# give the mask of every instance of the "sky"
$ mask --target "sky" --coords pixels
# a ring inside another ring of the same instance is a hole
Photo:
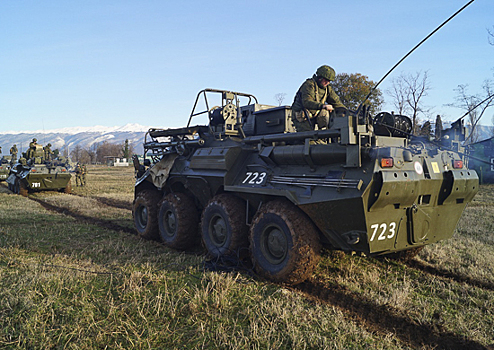
[[[319,65],[328,64],[339,73],[360,73],[377,82],[410,50],[444,21],[469,1],[465,0],[378,0],[330,1],[326,0],[286,1],[256,0],[245,1],[91,0],[69,1],[63,0],[0,0],[0,133],[28,130],[47,130],[70,127],[117,126],[133,123],[154,127],[180,127],[186,125],[198,92],[206,87],[254,94],[261,104],[278,105],[275,94],[286,94],[283,104],[290,105],[298,88],[305,79],[311,77]],[[467,91],[472,94],[482,93],[482,84],[487,79],[494,79],[494,46],[489,45],[487,29],[494,29],[494,0],[476,0],[441,29],[406,59],[379,87],[384,92],[385,104],[382,110],[393,111],[392,100],[385,92],[399,75],[428,71],[431,89],[423,102],[436,114],[441,114],[445,120],[455,120],[463,114],[462,110],[445,106],[455,102],[455,88],[461,84],[468,85]],[[494,108],[489,108],[481,123],[491,126]]]

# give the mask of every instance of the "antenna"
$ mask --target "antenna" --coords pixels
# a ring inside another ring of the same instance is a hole
[[[397,62],[374,86],[370,91],[363,101],[360,103],[356,113],[358,116],[363,105],[377,88],[383,80],[387,78],[389,74],[409,56],[414,51],[433,35],[447,23],[472,3],[476,0],[471,0],[452,15],[428,35]]]

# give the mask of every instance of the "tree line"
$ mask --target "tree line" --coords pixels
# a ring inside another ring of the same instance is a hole
[[[65,156],[70,156],[71,161],[89,164],[106,163],[109,157],[114,157],[130,159],[134,153],[134,148],[127,138],[123,143],[119,144],[106,141],[88,146],[84,147],[77,145],[70,152],[64,148]]]

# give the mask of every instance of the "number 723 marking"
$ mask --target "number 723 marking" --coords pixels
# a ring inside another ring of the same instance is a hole
[[[379,241],[393,238],[395,236],[396,232],[396,223],[392,221],[389,225],[389,226],[385,223],[378,224],[374,224],[370,226],[372,230],[372,235],[370,239],[371,243],[375,238],[377,234],[378,235],[377,240]]]

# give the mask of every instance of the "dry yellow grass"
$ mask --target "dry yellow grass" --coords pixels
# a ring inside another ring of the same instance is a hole
[[[482,186],[479,196],[465,212],[454,237],[448,241],[429,246],[409,265],[386,259],[376,259],[333,253],[325,256],[312,279],[297,288],[290,288],[265,282],[246,274],[208,271],[203,268],[203,255],[171,251],[157,242],[144,241],[129,233],[107,228],[102,222],[118,222],[125,227],[132,227],[131,210],[105,204],[101,197],[128,204],[132,203],[133,169],[110,169],[102,167],[90,169],[87,188],[75,188],[76,196],[54,193],[40,193],[32,196],[76,215],[66,215],[48,210],[33,200],[0,191],[0,348],[25,349],[104,349],[345,349],[486,348],[494,344],[494,260],[494,242],[492,224],[494,213],[494,187]],[[93,222],[80,219],[77,215],[99,219]]]

